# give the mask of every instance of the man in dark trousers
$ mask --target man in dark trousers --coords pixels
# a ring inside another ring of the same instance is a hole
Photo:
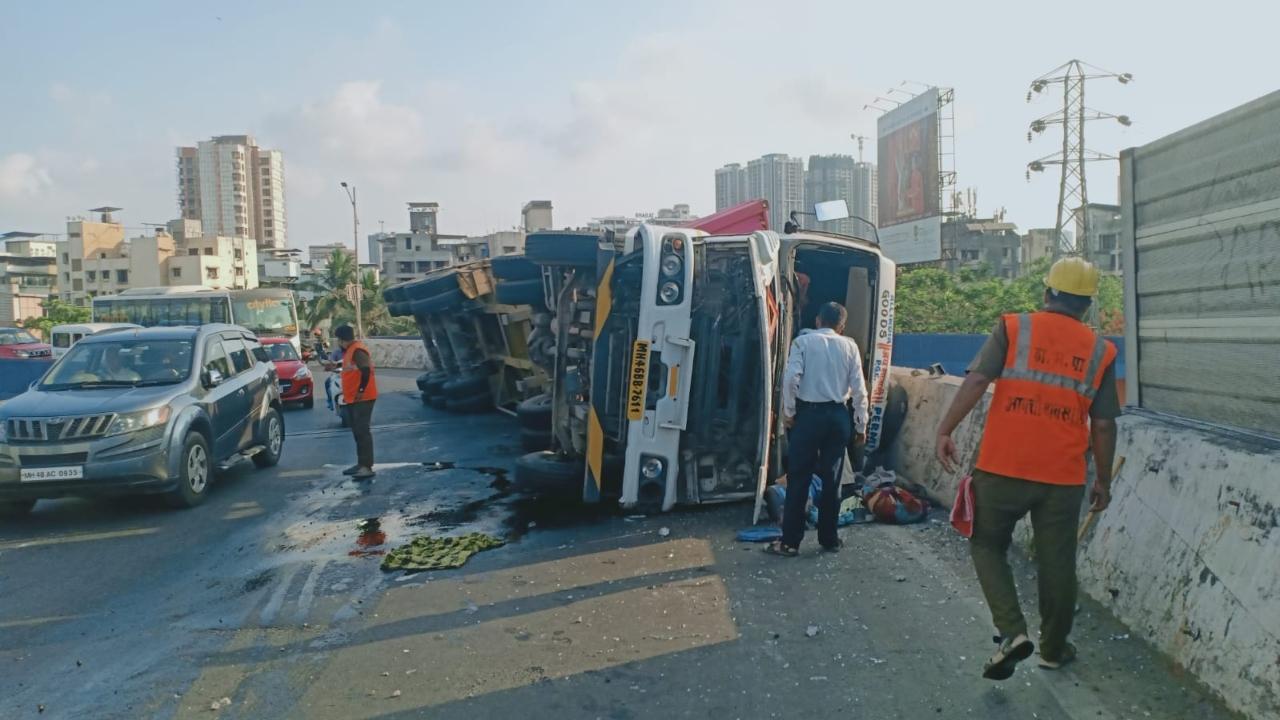
[[[1076,648],[1067,641],[1073,622],[1077,592],[1076,555],[1080,507],[1086,493],[1087,457],[1091,450],[1097,474],[1090,496],[1092,510],[1101,511],[1109,505],[1112,465],[1116,442],[1116,418],[1120,413],[1114,366],[1117,349],[1081,321],[1098,289],[1099,271],[1078,256],[1057,260],[1047,275],[1043,311],[1003,315],[972,365],[938,429],[935,453],[946,470],[952,471],[959,459],[952,432],[983,397],[990,382],[996,382],[972,479],[974,514],[970,549],[976,573],[1000,637],[999,649],[984,667],[983,677],[1000,681],[1013,675],[1017,663],[1034,653],[1007,556],[1016,523],[1029,514],[1033,531],[1041,622],[1039,666],[1053,671],[1076,659]]]
[[[373,477],[374,451],[371,424],[373,409],[378,393],[374,367],[367,347],[356,339],[353,327],[343,324],[334,331],[343,353],[341,372],[342,397],[356,444],[357,463],[343,472],[356,480],[366,480]]]
[[[765,549],[770,553],[787,557],[796,556],[805,531],[806,507],[812,476],[816,474],[823,483],[818,505],[819,522],[818,541],[826,551],[837,551],[841,545],[837,530],[840,496],[840,470],[851,436],[864,437],[867,422],[868,404],[860,352],[855,342],[842,334],[847,318],[847,311],[839,303],[827,302],[818,309],[814,329],[802,331],[792,343],[783,379],[782,397],[784,425],[788,428],[788,476],[782,538]]]

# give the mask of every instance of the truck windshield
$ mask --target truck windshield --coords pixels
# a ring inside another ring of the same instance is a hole
[[[72,389],[85,387],[142,386],[180,383],[191,375],[193,342],[189,340],[170,340],[124,339],[112,342],[79,343],[72,347],[68,352],[49,372],[38,386],[46,390]]]

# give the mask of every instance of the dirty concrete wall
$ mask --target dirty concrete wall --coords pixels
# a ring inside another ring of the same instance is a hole
[[[1254,718],[1280,717],[1280,537],[1280,444],[1144,414],[1127,414],[1120,419],[1118,452],[1127,462],[1114,484],[1112,506],[1099,516],[1080,547],[1081,590],[1105,605],[1136,632],[1216,691],[1233,708]],[[897,440],[901,474],[923,484],[949,504],[959,478],[945,474],[933,457],[936,426],[959,386],[960,378],[898,370],[894,378],[908,390],[910,401],[907,423]],[[976,448],[986,410],[984,403],[954,435],[966,460]]]
[[[420,336],[399,338],[371,338],[365,341],[372,355],[375,367],[424,370],[430,370],[428,356]]]

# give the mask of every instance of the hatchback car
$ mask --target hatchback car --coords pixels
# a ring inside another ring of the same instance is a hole
[[[0,514],[28,513],[40,498],[162,493],[174,507],[191,507],[204,501],[215,469],[247,456],[262,469],[277,464],[286,438],[276,371],[256,337],[242,327],[212,323],[198,327],[146,328],[89,336],[76,343],[31,389],[0,406]]]
[[[282,403],[298,403],[308,410],[314,406],[314,381],[311,372],[288,338],[262,338],[261,342],[266,353],[275,366],[277,373]]]
[[[52,355],[52,349],[50,345],[42,342],[25,329],[20,328],[0,327],[0,358],[16,359],[47,358]]]

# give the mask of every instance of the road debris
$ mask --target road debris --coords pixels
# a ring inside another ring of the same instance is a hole
[[[667,537],[672,533],[668,527],[663,527],[658,530],[658,535],[661,537]]]
[[[229,697],[224,697],[211,703],[210,708],[211,711],[216,712],[231,705],[231,701]]]
[[[820,630],[819,626],[815,625],[808,625],[805,631],[806,636],[810,638],[816,637],[819,634]]]
[[[465,564],[471,556],[476,553],[502,546],[506,543],[500,538],[481,533],[472,533],[459,537],[444,537],[418,536],[407,544],[390,551],[384,558],[381,565],[383,570],[407,570],[414,571],[458,568]]]

